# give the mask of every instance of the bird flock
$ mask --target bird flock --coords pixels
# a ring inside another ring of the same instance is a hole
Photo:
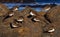
[[[19,8],[19,6],[15,6],[10,9],[5,5],[1,3],[0,4],[0,37],[60,37],[59,33],[60,35],[60,6],[58,5],[54,6],[50,5],[46,5],[45,8],[44,6],[40,12],[38,12],[34,10],[30,7],[28,6],[24,7],[26,8],[21,11],[17,8]]]

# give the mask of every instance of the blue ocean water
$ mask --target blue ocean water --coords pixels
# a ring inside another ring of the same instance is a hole
[[[20,4],[20,3],[4,3],[9,9],[12,8],[13,6],[17,6],[18,5],[18,6],[21,6],[21,7],[19,7],[19,10],[23,10],[25,7],[22,7],[23,5],[27,6],[27,5],[30,5],[33,6],[37,4],[30,3],[30,4],[25,4],[25,3],[24,4]],[[37,7],[36,8],[31,8],[34,9],[35,11],[40,11],[42,9]],[[22,5],[22,6],[21,5]]]
[[[12,8],[12,7],[17,5],[20,6],[22,6],[18,9],[21,10],[22,10],[26,7],[22,7],[23,6],[32,5],[30,6],[41,5],[50,4],[54,3],[58,5],[60,5],[60,0],[35,0],[35,3],[31,2],[33,3],[4,3],[8,8]],[[34,10],[39,11],[42,9],[39,7],[35,7],[37,8],[33,8]]]
[[[49,3],[54,3],[52,2],[60,3],[60,0],[34,0],[37,2]]]

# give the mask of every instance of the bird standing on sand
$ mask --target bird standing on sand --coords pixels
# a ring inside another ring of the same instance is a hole
[[[18,11],[19,9],[18,10],[19,6],[15,6],[10,10],[14,11]]]

